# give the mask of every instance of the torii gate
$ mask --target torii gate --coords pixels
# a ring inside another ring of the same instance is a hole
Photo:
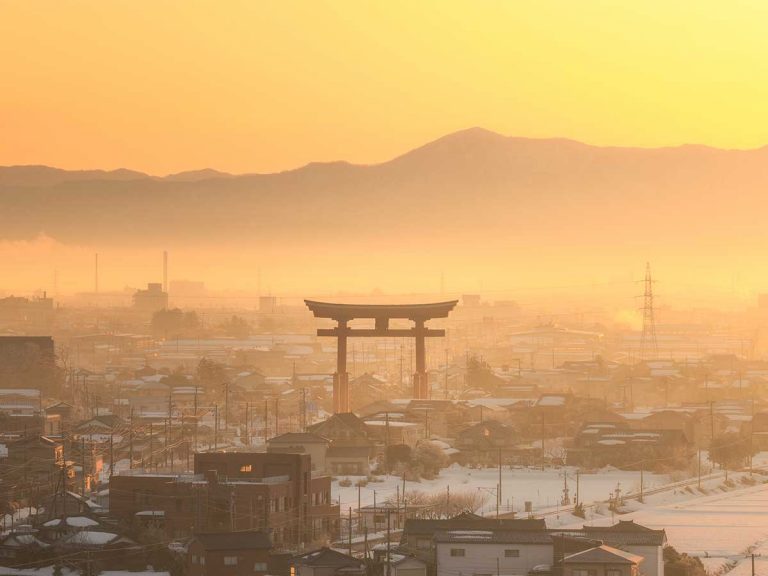
[[[328,318],[337,321],[337,327],[330,329],[317,329],[317,336],[337,336],[337,367],[333,383],[333,413],[350,412],[349,379],[346,363],[347,359],[347,337],[415,337],[416,370],[413,381],[413,396],[417,399],[427,399],[429,395],[429,388],[426,370],[425,347],[425,337],[445,337],[445,330],[427,328],[424,323],[433,318],[445,318],[457,304],[457,300],[437,303],[400,305],[336,304],[305,300],[307,306],[317,318]],[[348,327],[348,322],[354,319],[375,319],[375,327],[371,329],[353,329]],[[414,322],[414,327],[405,329],[393,329],[389,327],[389,319],[406,319]]]

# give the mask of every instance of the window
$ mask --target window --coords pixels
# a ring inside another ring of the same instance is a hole
[[[252,466],[251,464],[247,464],[240,467],[240,472],[243,473],[251,472],[252,470]]]
[[[620,569],[607,569],[606,572],[606,576],[621,576],[622,573]]]
[[[192,564],[196,564],[198,563],[198,559],[197,555],[192,554],[191,559]]]
[[[257,572],[263,572],[267,571],[267,563],[265,562],[255,562],[254,567],[254,571]]]
[[[450,552],[450,556],[453,557],[464,557],[465,555],[465,549],[461,548],[451,548]]]
[[[596,576],[596,570],[578,569],[573,569],[571,572],[572,576]]]
[[[517,558],[521,555],[519,549],[505,549],[505,557],[508,558]],[[610,576],[612,575],[607,575]]]
[[[227,566],[236,566],[238,563],[238,557],[236,556],[224,556],[224,565]]]

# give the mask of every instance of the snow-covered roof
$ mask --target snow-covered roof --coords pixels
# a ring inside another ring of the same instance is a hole
[[[98,522],[90,518],[83,516],[70,516],[66,517],[66,526],[75,527],[86,527],[97,526]],[[45,527],[53,527],[60,526],[63,518],[56,518],[42,524]]]

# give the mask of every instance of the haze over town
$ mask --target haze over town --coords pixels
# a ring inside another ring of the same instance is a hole
[[[765,263],[768,170],[766,2],[609,2],[325,1],[39,2],[0,3],[0,494],[0,576],[754,576],[768,573],[768,275]]]

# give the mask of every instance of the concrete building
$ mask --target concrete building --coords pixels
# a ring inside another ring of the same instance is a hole
[[[146,290],[137,290],[133,297],[133,307],[138,311],[149,313],[153,313],[168,308],[168,293],[163,290],[161,283],[148,283]]]

